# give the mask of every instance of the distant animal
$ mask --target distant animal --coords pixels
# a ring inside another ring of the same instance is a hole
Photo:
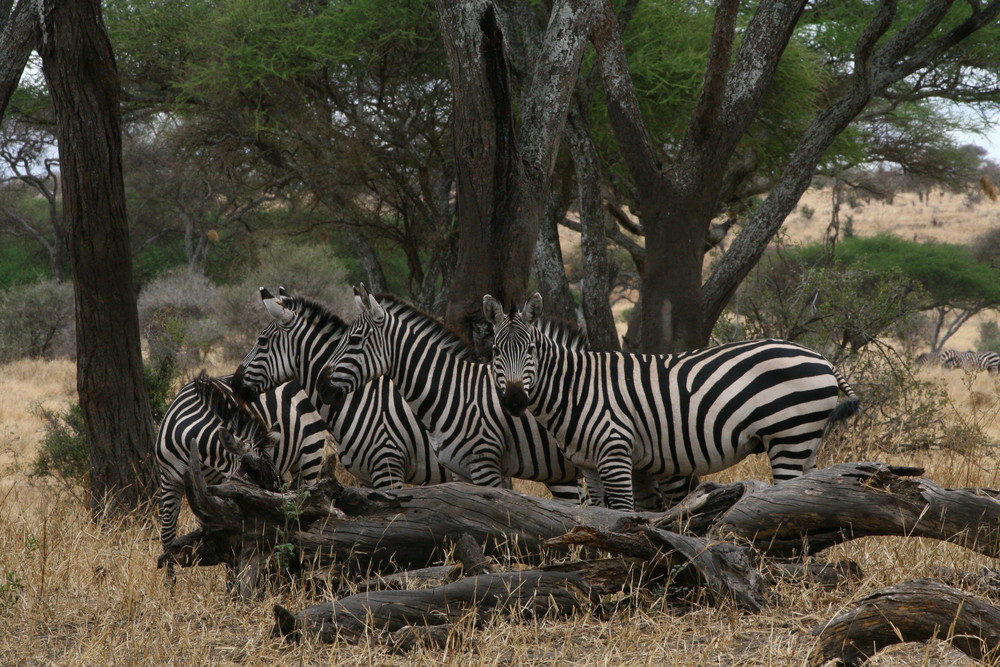
[[[319,475],[328,432],[322,419],[297,383],[286,383],[260,396],[258,400],[248,404],[236,399],[231,386],[231,376],[212,378],[203,374],[181,388],[164,415],[156,438],[156,454],[159,476],[161,542],[166,549],[175,539],[184,481],[192,449],[197,448],[206,481],[212,485],[239,473],[265,488],[276,490],[282,476],[288,474],[294,482],[310,481]]]
[[[257,342],[234,373],[233,386],[239,395],[249,398],[289,380],[300,382],[333,434],[343,466],[364,484],[379,489],[398,488],[405,483],[422,485],[449,481],[453,476],[439,461],[432,448],[426,431],[389,380],[381,379],[366,385],[348,397],[341,408],[334,409],[322,400],[317,391],[320,374],[348,329],[345,322],[318,303],[301,296],[291,296],[282,292],[276,297],[262,287],[260,293],[263,305],[273,320],[260,331]]]
[[[928,352],[917,357],[917,364],[933,363],[935,359],[945,370],[962,369],[975,371],[985,370],[992,374],[1000,372],[1000,355],[992,351],[977,352],[967,351],[959,351],[948,349],[935,354]]]
[[[729,467],[752,453],[767,453],[775,482],[795,478],[810,470],[825,433],[833,425],[858,412],[861,405],[849,384],[822,355],[796,344],[778,340],[758,340],[734,343],[672,355],[640,355],[573,351],[553,345],[535,326],[543,303],[536,292],[521,310],[506,315],[501,304],[488,295],[484,299],[484,313],[494,327],[493,374],[506,408],[516,416],[527,410],[557,437],[569,459],[580,466],[598,470],[608,506],[629,511],[633,508],[632,469],[644,471],[659,479],[710,473]],[[838,391],[842,391],[848,399],[838,404]]]

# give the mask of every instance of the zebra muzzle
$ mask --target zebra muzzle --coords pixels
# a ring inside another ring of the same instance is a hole
[[[528,404],[528,396],[519,383],[508,386],[503,396],[503,406],[508,413],[515,417],[520,417],[524,412]]]
[[[347,392],[341,387],[335,384],[329,369],[325,369],[321,376],[317,389],[319,397],[323,402],[329,406],[335,411],[342,409],[346,401]]]

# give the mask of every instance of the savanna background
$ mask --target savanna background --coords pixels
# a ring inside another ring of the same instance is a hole
[[[823,448],[819,464],[872,459],[921,467],[941,486],[997,488],[997,376],[914,364],[920,354],[944,349],[1000,351],[1000,165],[969,137],[995,126],[1000,96],[1000,2],[770,2],[367,0],[289,3],[282,0],[12,0],[0,3],[0,632],[2,664],[374,663],[549,664],[801,664],[809,658],[813,629],[877,588],[934,573],[938,565],[971,571],[996,564],[948,544],[905,538],[861,539],[821,553],[823,560],[854,559],[864,576],[829,590],[804,582],[777,584],[766,612],[754,616],[700,599],[668,603],[654,591],[623,599],[612,614],[514,624],[500,618],[447,649],[393,656],[377,645],[284,644],[270,637],[271,605],[297,609],[336,594],[331,587],[281,579],[248,603],[232,600],[220,569],[184,569],[170,590],[154,565],[159,550],[149,452],[153,429],[178,387],[202,369],[217,375],[232,371],[265,321],[256,287],[283,285],[352,318],[351,284],[396,293],[473,335],[484,292],[514,303],[538,288],[550,315],[584,321],[595,349],[667,352],[759,335],[791,339],[820,350],[847,375],[865,406],[861,417]],[[887,649],[875,664],[967,664],[963,655],[935,642]],[[756,456],[715,479],[769,478],[766,462]]]
[[[654,592],[627,600],[610,616],[514,623],[498,619],[448,651],[428,650],[397,657],[379,646],[285,644],[270,637],[273,603],[297,610],[331,595],[300,581],[275,584],[249,603],[230,598],[222,568],[183,569],[171,591],[154,565],[160,549],[153,512],[100,526],[90,520],[82,487],[84,468],[66,456],[66,441],[76,436],[68,410],[75,400],[74,361],[52,354],[5,362],[0,373],[0,466],[0,616],[5,630],[0,639],[0,662],[7,664],[57,663],[64,664],[286,664],[335,662],[393,664],[747,664],[780,665],[804,663],[812,645],[811,630],[876,589],[908,579],[934,575],[939,565],[973,571],[996,564],[957,546],[917,538],[867,538],[840,545],[816,557],[825,561],[853,559],[864,573],[860,579],[829,590],[809,583],[781,583],[773,590],[769,610],[756,616],[695,599],[685,606],[659,602]],[[879,397],[883,404],[871,407],[868,370],[852,379],[870,415],[823,448],[819,465],[851,460],[876,460],[924,467],[929,478],[946,487],[1000,487],[1000,376],[913,366],[909,349],[926,351],[926,341],[907,344],[886,339],[901,351],[887,358],[901,374],[889,374],[905,397]],[[139,302],[151,309],[144,320],[148,339],[175,328],[172,352],[179,368],[163,394],[168,397],[200,367],[217,374],[230,372],[257,330],[248,323],[239,328],[243,335],[220,341],[210,335],[212,323],[199,322],[199,313],[218,313],[229,299],[238,319],[259,317],[254,284],[281,281],[265,269],[244,283],[225,287],[191,282],[184,272],[151,282]],[[853,210],[855,230],[860,235],[890,232],[921,239],[969,245],[1000,224],[1000,205],[986,197],[969,206],[969,195],[934,191],[922,202],[915,193],[902,193],[892,205],[878,201]],[[788,220],[787,249],[821,240],[829,221],[831,190],[815,189],[801,203],[812,210]],[[972,661],[942,642],[889,648],[873,660],[878,665],[965,665]],[[352,306],[347,271],[337,268],[304,288],[350,317]],[[971,350],[983,343],[983,323],[994,322],[997,313],[987,310],[962,327],[947,345]],[[711,478],[723,481],[770,478],[765,458],[755,457]],[[570,231],[562,237],[568,261],[577,256],[574,235]],[[167,325],[157,325],[157,311],[183,312]],[[185,505],[180,531],[194,529],[194,520]],[[516,489],[544,495],[543,487],[516,481]],[[284,278],[303,278],[290,269]]]

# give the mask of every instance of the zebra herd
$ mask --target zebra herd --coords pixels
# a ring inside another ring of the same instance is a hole
[[[201,377],[182,388],[165,415],[157,439],[161,502],[161,540],[166,548],[174,541],[184,473],[195,448],[209,484],[239,472],[272,489],[287,475],[295,485],[318,476],[327,434],[336,443],[342,465],[365,485],[381,489],[458,480],[489,486],[508,486],[512,477],[544,482],[556,498],[577,502],[586,500],[619,509],[658,509],[684,496],[701,475],[721,470],[756,452],[768,453],[775,482],[808,472],[827,429],[858,411],[859,402],[848,384],[822,355],[786,341],[764,340],[736,343],[669,356],[588,352],[585,335],[574,326],[540,317],[541,297],[535,294],[522,310],[508,313],[488,295],[483,310],[493,329],[492,363],[477,362],[469,343],[433,317],[391,295],[371,296],[362,286],[354,291],[360,314],[351,326],[309,298],[260,290],[263,307],[271,319],[233,375],[220,378]],[[848,397],[838,405],[838,390]]]
[[[918,365],[938,365],[946,370],[961,369],[975,371],[985,370],[991,374],[1000,373],[1000,354],[992,351],[979,352],[965,351],[960,351],[948,349],[935,353],[930,352],[919,355],[916,360]]]

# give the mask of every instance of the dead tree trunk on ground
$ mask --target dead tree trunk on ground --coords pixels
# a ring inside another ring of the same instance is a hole
[[[819,636],[819,645],[810,657],[810,665],[823,665],[832,660],[839,660],[847,666],[862,664],[884,647],[899,643],[937,639],[946,641],[976,660],[992,663],[1000,657],[1000,608],[981,601],[963,592],[929,578],[901,583],[881,590],[864,599],[858,607],[833,619],[812,633]]]
[[[736,539],[769,556],[810,555],[837,543],[869,535],[924,536],[952,542],[994,557],[1000,555],[1000,501],[998,492],[978,489],[945,489],[928,480],[903,478],[923,471],[877,463],[851,463],[820,470],[773,487],[755,481],[730,485],[701,485],[678,506],[660,514],[629,513],[546,500],[509,491],[455,483],[385,492],[345,488],[329,477],[298,492],[272,493],[235,481],[207,488],[197,465],[189,466],[188,497],[203,527],[177,540],[158,562],[188,565],[226,563],[245,573],[245,589],[250,591],[256,575],[277,546],[288,561],[314,568],[334,567],[351,574],[392,572],[440,564],[453,544],[467,533],[493,558],[512,557],[531,564],[540,563],[546,550],[564,550],[580,533],[562,537],[579,525],[597,537],[588,544],[607,550],[612,539],[629,544],[616,552],[649,560],[675,551],[698,566],[714,595],[733,598],[748,610],[762,606],[761,585],[748,551],[726,543]]]

